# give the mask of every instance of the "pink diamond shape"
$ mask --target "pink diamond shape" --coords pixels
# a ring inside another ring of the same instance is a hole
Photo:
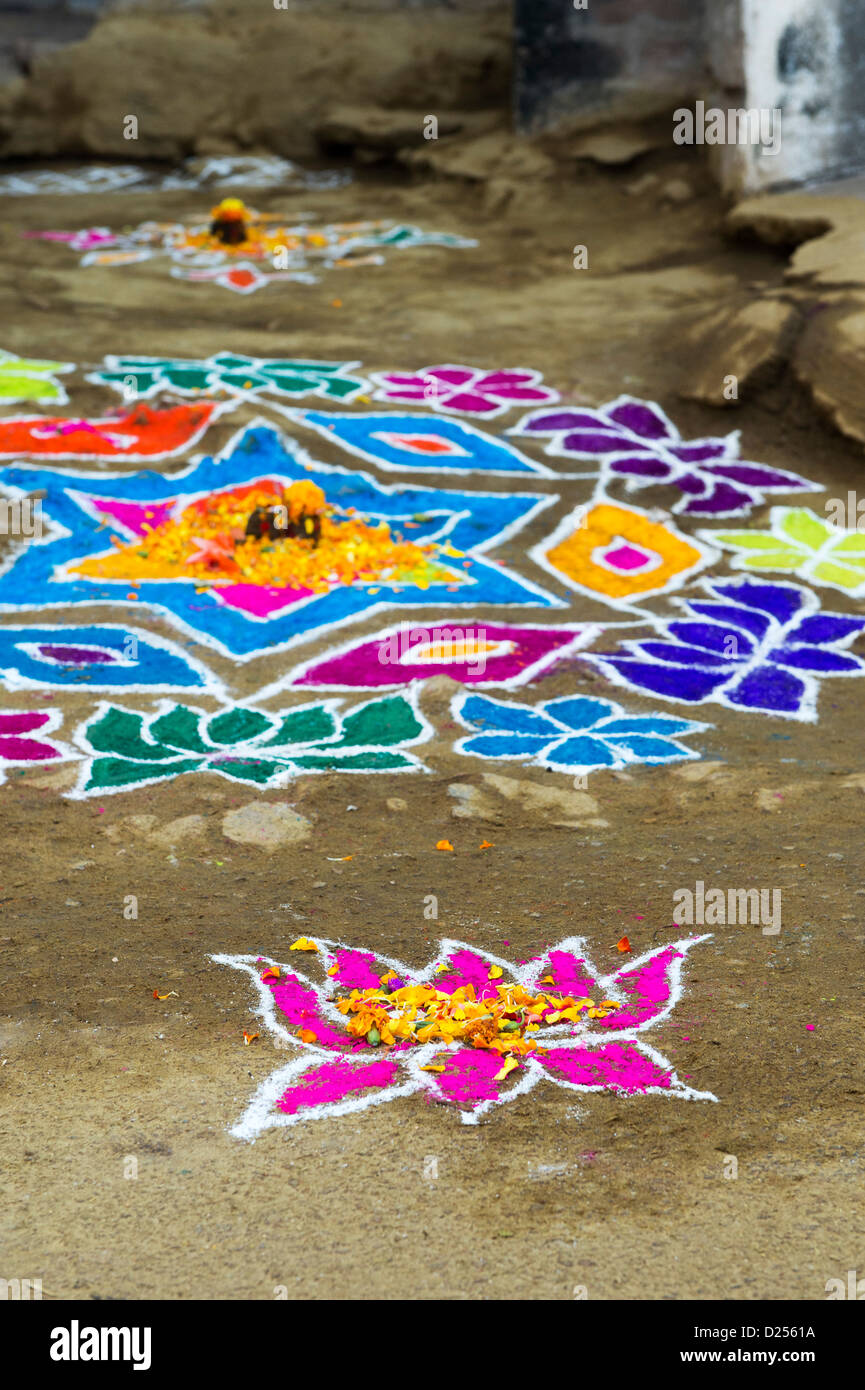
[[[650,561],[650,557],[643,552],[624,542],[623,544],[605,553],[604,558],[609,564],[622,571],[634,571],[645,567]]]

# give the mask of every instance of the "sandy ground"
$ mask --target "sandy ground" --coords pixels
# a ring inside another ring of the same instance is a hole
[[[854,682],[826,681],[815,727],[703,707],[702,764],[589,776],[596,826],[570,826],[518,795],[476,820],[454,818],[453,782],[481,786],[485,766],[454,755],[445,690],[427,689],[422,706],[436,727],[427,777],[301,778],[288,791],[254,794],[204,774],[88,803],[69,802],[38,773],[12,774],[1,791],[3,979],[0,1243],[5,1265],[57,1298],[272,1299],[278,1285],[300,1298],[572,1299],[578,1285],[593,1299],[825,1299],[825,1281],[864,1266],[861,1130],[862,791],[859,692]],[[802,392],[782,377],[727,416],[677,397],[688,381],[687,327],[708,310],[782,284],[782,255],[725,241],[710,179],[694,164],[695,198],[680,207],[625,192],[628,175],[591,172],[528,188],[504,213],[485,210],[477,186],[373,179],[295,200],[257,194],[259,207],[338,218],[392,216],[478,237],[479,250],[393,253],[384,268],[333,273],[316,286],[275,286],[247,298],[168,280],[165,264],[83,272],[67,250],[19,238],[21,230],[201,214],[196,194],[133,196],[6,200],[0,246],[0,317],[6,350],[95,364],[106,351],[203,356],[218,349],[363,361],[370,370],[447,361],[539,367],[569,401],[601,402],[623,391],[660,400],[690,436],[741,426],[748,456],[803,472],[842,497],[861,475],[861,451],[822,426]],[[280,1057],[267,1040],[243,1047],[252,998],[238,975],[209,963],[209,952],[254,952],[281,958],[298,932],[319,932],[425,964],[440,934],[523,958],[571,933],[585,934],[598,963],[614,969],[623,931],[637,953],[681,933],[670,927],[673,891],[696,882],[781,888],[784,929],[774,938],[749,925],[724,927],[690,955],[684,1000],[651,1040],[719,1104],[648,1097],[573,1096],[547,1085],[470,1128],[450,1109],[413,1097],[351,1117],[270,1132],[246,1146],[225,1132]],[[226,840],[221,817],[249,800],[288,801],[315,825],[310,841],[272,853]],[[532,688],[532,700],[577,691],[617,693],[583,663],[573,660]],[[523,555],[589,487],[570,483],[560,503],[500,554],[529,573]],[[508,765],[521,784],[570,792],[570,778]],[[279,672],[278,657],[244,667],[249,693]],[[159,832],[190,814],[206,818],[197,840]],[[85,695],[57,695],[70,723],[88,708]],[[75,411],[100,409],[104,398],[80,389]],[[590,270],[572,269],[573,244],[589,246]],[[580,600],[579,616],[601,620],[610,610]],[[439,896],[439,921],[424,920],[424,897]],[[122,917],[127,894],[139,896],[138,920]],[[129,1156],[138,1158],[137,1180],[123,1178]],[[237,425],[210,433],[208,452]],[[9,693],[5,708],[33,703]],[[446,835],[457,853],[434,851]]]

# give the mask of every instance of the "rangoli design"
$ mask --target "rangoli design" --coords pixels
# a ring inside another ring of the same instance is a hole
[[[274,155],[260,156],[242,155],[189,159],[175,171],[162,175],[140,166],[126,164],[82,165],[66,170],[30,170],[0,175],[0,194],[11,196],[98,194],[121,192],[130,188],[136,192],[148,189],[167,191],[211,186],[215,187],[242,186],[248,188],[336,188],[349,183],[352,177],[348,171],[326,170],[306,170],[290,161]]]
[[[641,510],[599,499],[582,506],[562,521],[551,536],[529,553],[538,564],[573,589],[625,608],[631,600],[673,590],[717,555],[699,542],[685,536],[672,524],[653,521]]]
[[[562,606],[560,601],[486,558],[484,552],[516,532],[556,498],[548,496],[472,494],[407,486],[384,487],[365,474],[319,465],[269,426],[251,425],[233,439],[222,456],[201,459],[173,477],[144,472],[121,475],[59,471],[24,465],[0,468],[0,489],[16,494],[42,491],[47,534],[15,555],[0,581],[0,610],[9,612],[63,604],[146,603],[241,661],[388,606],[436,608],[468,604]]]
[[[365,379],[351,373],[361,364],[354,362],[329,362],[294,359],[267,359],[222,352],[203,360],[136,356],[106,356],[104,367],[88,375],[87,380],[94,384],[109,386],[121,392],[126,399],[147,399],[163,392],[196,396],[203,392],[225,392],[232,398],[251,399],[265,394],[293,398],[315,395],[339,401],[351,401],[368,387]]]
[[[203,401],[193,404],[182,404],[162,409],[154,409],[145,405],[103,417],[86,419],[55,416],[24,416],[0,418],[0,458],[17,458],[23,456],[62,458],[120,458],[132,461],[167,458],[179,454],[200,441],[208,427],[229,406],[228,402]]]
[[[345,414],[307,410],[291,411],[293,420],[310,427],[356,456],[372,462],[387,471],[404,471],[522,473],[553,477],[550,470],[528,458],[503,440],[489,435],[469,424],[424,414],[370,413]]]
[[[582,624],[578,627],[532,626],[475,622],[471,626],[457,625],[453,619],[429,619],[424,627],[413,623],[397,624],[367,639],[352,642],[328,652],[326,656],[299,665],[276,685],[262,692],[262,699],[287,685],[345,690],[360,688],[391,688],[441,675],[468,685],[516,687],[537,679],[559,660],[564,660],[590,644],[604,628],[597,624]]]
[[[739,459],[739,432],[692,441],[683,441],[677,429],[658,404],[624,395],[598,409],[571,407],[536,411],[522,419],[510,434],[538,437],[551,436],[545,451],[551,455],[602,460],[602,476],[627,478],[629,491],[660,484],[672,485],[684,494],[673,510],[690,516],[721,517],[746,515],[771,492],[822,491],[822,487],[791,472]]]
[[[0,681],[10,689],[32,689],[82,687],[96,691],[121,689],[157,692],[181,689],[194,689],[203,693],[222,695],[221,685],[205,667],[173,644],[154,634],[131,628],[110,625],[88,626],[53,626],[0,627]]]
[[[660,764],[699,757],[677,740],[683,736],[704,730],[709,726],[658,714],[643,716],[628,715],[619,704],[603,699],[580,696],[556,698],[534,706],[496,700],[486,696],[469,694],[457,697],[453,705],[454,716],[466,727],[477,731],[455,744],[455,752],[488,758],[514,760],[572,774],[584,774],[602,767],[614,770],[636,763]]]
[[[302,957],[305,970],[255,955],[214,955],[210,959],[248,975],[258,1002],[254,1011],[267,1033],[296,1054],[265,1080],[230,1133],[252,1141],[268,1128],[288,1126],[316,1118],[343,1116],[414,1093],[456,1107],[464,1124],[475,1124],[494,1108],[524,1095],[546,1080],[571,1092],[614,1092],[623,1096],[654,1095],[714,1101],[716,1097],[682,1083],[667,1058],[644,1040],[645,1033],[669,1017],[681,994],[681,974],[687,951],[710,937],[702,935],[659,947],[609,974],[601,975],[589,961],[584,938],[569,937],[538,960],[520,966],[457,941],[442,940],[437,958],[420,972],[395,959],[321,938],[302,938],[291,947]]]
[[[611,678],[629,689],[689,704],[711,701],[736,708],[804,721],[815,721],[819,680],[828,676],[862,676],[865,662],[844,650],[865,627],[865,618],[821,611],[819,601],[811,591],[788,583],[759,583],[746,578],[725,583],[703,582],[710,599],[680,601],[692,616],[685,620],[658,620],[656,627],[663,640],[625,640],[626,653],[585,653],[585,660],[600,663]]]
[[[48,740],[45,736],[54,732],[61,722],[62,717],[59,711],[1,710],[0,715],[0,784],[6,781],[6,769],[13,767],[27,768],[37,763],[63,760],[73,756],[69,749],[52,739]]]
[[[105,227],[87,228],[77,232],[54,231],[26,233],[32,237],[61,242],[83,253],[81,265],[107,268],[138,263],[162,255],[172,261],[172,275],[188,280],[208,280],[239,293],[250,293],[277,279],[314,284],[314,268],[329,270],[384,263],[383,251],[423,247],[472,248],[476,241],[445,233],[432,233],[411,225],[390,223],[384,220],[314,226],[306,224],[286,225],[275,216],[256,213],[237,198],[227,198],[212,210],[210,221],[193,224],[146,222],[129,233],[116,233]]]
[[[429,367],[414,373],[384,373],[371,375],[377,386],[373,399],[384,401],[423,405],[430,409],[447,413],[476,415],[491,419],[515,407],[555,403],[560,399],[557,392],[542,385],[542,374],[532,369],[512,368],[489,371],[465,366],[442,365]]]
[[[723,548],[737,552],[732,562],[734,568],[755,571],[769,570],[792,573],[808,581],[838,589],[854,596],[865,594],[865,533],[857,529],[841,528],[831,524],[807,508],[774,507],[770,513],[770,530],[700,533]]]
[[[153,716],[108,703],[100,703],[94,716],[76,734],[76,741],[89,757],[72,798],[108,794],[193,772],[215,772],[226,778],[266,787],[283,786],[298,775],[336,771],[354,773],[427,771],[408,747],[425,742],[433,733],[410,696],[382,696],[340,715],[337,700],[295,707],[273,714],[242,705],[209,714],[200,709],[163,701]]]
[[[0,350],[0,404],[22,401],[48,401],[58,404],[66,404],[68,399],[62,383],[56,380],[57,376],[74,370],[74,364],[68,363],[21,358],[11,353]]]

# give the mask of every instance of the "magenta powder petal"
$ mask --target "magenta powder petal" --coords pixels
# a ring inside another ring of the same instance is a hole
[[[387,373],[382,376],[382,381],[391,386],[419,388],[422,393],[424,385],[424,378],[416,374],[403,374]]]
[[[0,714],[0,735],[7,736],[27,733],[41,728],[50,720],[50,713],[45,711],[20,711],[22,712]]]
[[[296,976],[287,975],[278,980],[268,980],[276,1006],[284,1014],[290,1025],[299,1029],[308,1029],[314,1032],[319,1045],[330,1049],[344,1051],[358,1041],[346,1032],[335,1029],[323,1016],[315,991],[301,982]]]
[[[342,1061],[327,1063],[303,1073],[300,1079],[283,1093],[276,1102],[278,1110],[293,1116],[300,1110],[327,1106],[372,1088],[383,1089],[391,1085],[399,1076],[400,1066],[384,1059],[364,1066]]]
[[[629,999],[629,1006],[614,1011],[604,1019],[598,1021],[599,1026],[608,1030],[617,1030],[641,1026],[661,1012],[669,1004],[671,991],[670,968],[674,960],[682,958],[683,953],[672,948],[668,948],[651,957],[645,964],[634,970],[620,971],[615,978],[615,984]]]
[[[569,952],[551,950],[537,973],[537,979],[532,987],[541,988],[541,982],[544,977],[551,976],[554,982],[553,988],[562,993],[576,995],[580,997],[588,995],[597,982],[587,968],[585,960]]]
[[[451,1103],[463,1104],[473,1107],[486,1101],[499,1099],[503,1085],[508,1081],[497,1082],[493,1079],[503,1066],[504,1060],[497,1052],[473,1048],[463,1048],[447,1057],[444,1073],[431,1074],[443,1099]]]
[[[599,1047],[587,1047],[550,1049],[538,1059],[551,1074],[573,1084],[634,1093],[645,1090],[650,1086],[670,1088],[672,1076],[631,1044],[612,1043]]]
[[[455,392],[443,397],[443,402],[448,408],[476,414],[485,414],[494,413],[498,408],[496,402],[488,397],[472,390]]]
[[[380,985],[380,975],[375,968],[375,956],[371,953],[349,949],[339,949],[334,953],[340,970],[334,978],[334,983],[343,988],[364,990],[368,988],[378,989]]]
[[[514,369],[503,369],[483,374],[474,383],[477,389],[484,390],[494,390],[498,393],[500,389],[519,385],[521,383],[531,383],[535,375],[533,371]]]
[[[60,756],[59,751],[51,746],[32,739],[0,736],[0,758],[10,761],[40,761],[53,759]]]
[[[469,949],[450,953],[448,959],[454,970],[433,977],[433,983],[445,993],[452,994],[457,989],[470,984],[474,986],[477,998],[496,997],[498,983],[508,983],[503,976],[501,980],[493,981],[489,979],[490,963]]]
[[[433,367],[420,374],[421,380],[426,380],[430,378],[455,386],[465,385],[473,381],[477,372],[473,369],[457,367],[452,368],[444,367]]]

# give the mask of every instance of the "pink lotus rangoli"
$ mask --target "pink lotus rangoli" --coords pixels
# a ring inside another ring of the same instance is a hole
[[[681,971],[689,948],[710,938],[704,934],[659,947],[603,976],[588,960],[584,938],[569,937],[538,959],[519,966],[451,939],[442,941],[437,957],[419,972],[397,960],[319,938],[302,938],[289,949],[298,953],[288,966],[254,955],[215,955],[210,958],[248,974],[258,994],[256,1013],[264,1030],[296,1055],[266,1079],[230,1133],[251,1141],[265,1130],[320,1117],[336,1117],[415,1093],[458,1107],[463,1123],[473,1124],[494,1107],[523,1095],[545,1080],[567,1090],[663,1095],[716,1101],[716,1097],[682,1083],[668,1059],[642,1039],[643,1034],[668,1018],[681,994]]]

